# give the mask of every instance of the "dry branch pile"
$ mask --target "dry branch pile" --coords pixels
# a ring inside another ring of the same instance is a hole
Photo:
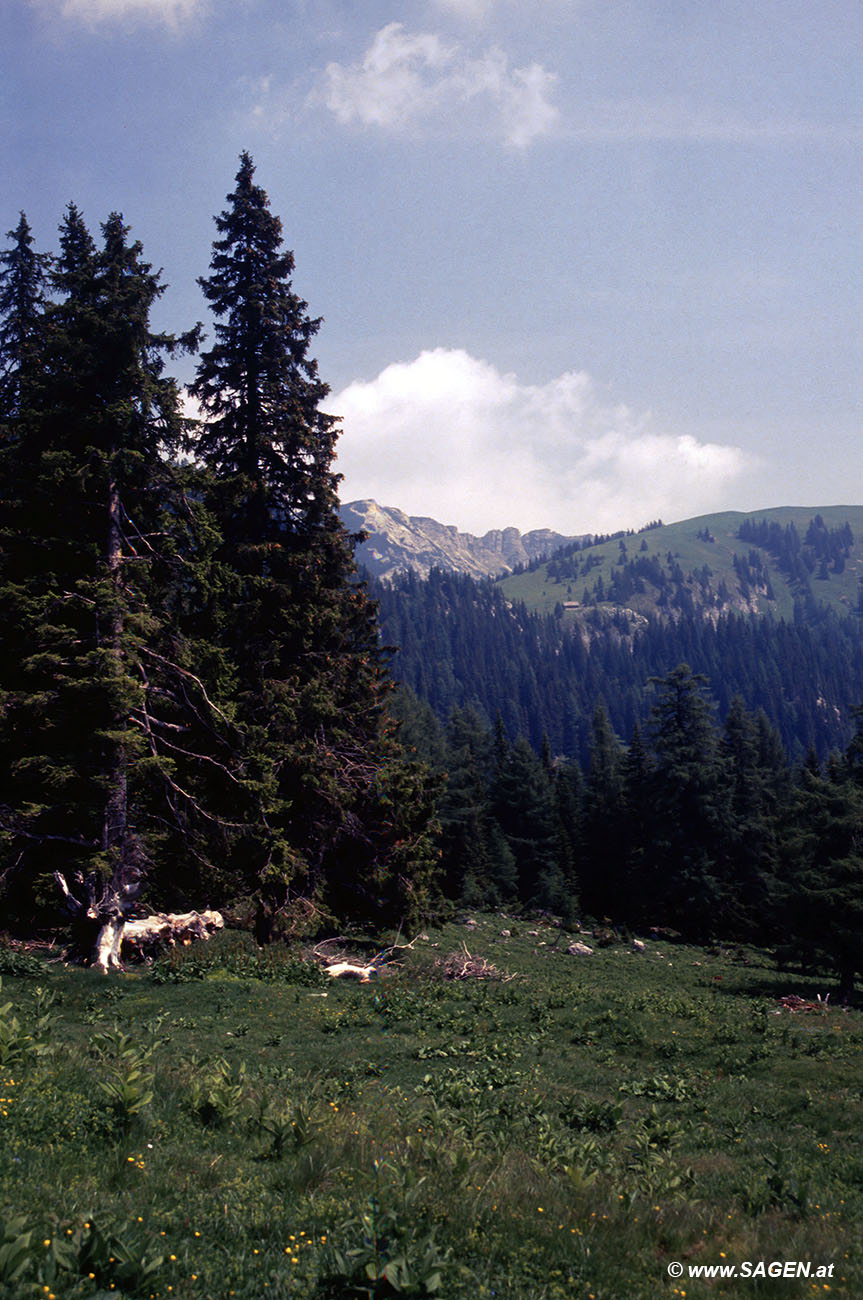
[[[454,980],[477,979],[499,980],[503,982],[508,982],[517,977],[502,971],[486,959],[472,956],[464,943],[461,951],[448,954],[445,958],[436,960],[435,966],[443,971],[444,978]]]
[[[779,999],[779,1007],[797,1013],[815,1013],[822,1014],[829,1009],[829,992],[823,1000],[820,995],[816,995],[817,1001],[808,1001],[797,994],[786,995]]]

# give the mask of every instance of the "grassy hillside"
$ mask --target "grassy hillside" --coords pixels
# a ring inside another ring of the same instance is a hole
[[[181,950],[148,971],[103,977],[0,952],[6,972],[0,1014],[0,1166],[7,1247],[0,1249],[0,1294],[10,1297],[291,1298],[317,1300],[403,1295],[518,1300],[694,1300],[774,1294],[787,1298],[863,1295],[863,1104],[860,1083],[863,1019],[857,1011],[791,1009],[780,1000],[790,993],[813,1001],[826,983],[777,971],[756,951],[708,951],[653,940],[639,953],[626,944],[570,956],[570,937],[549,926],[487,915],[474,928],[450,925],[417,942],[398,972],[366,986],[325,983],[314,968],[273,948],[260,958],[245,936],[225,934],[205,948]],[[758,1267],[785,1260],[809,1262],[809,1278],[691,1277],[693,1267]],[[503,978],[445,978],[465,957],[465,944]]]
[[[695,607],[711,614],[731,609],[771,612],[789,619],[802,592],[767,549],[738,538],[739,527],[747,521],[769,520],[784,528],[793,523],[802,541],[813,518],[820,514],[827,530],[837,530],[849,523],[855,540],[841,574],[831,570],[819,578],[820,565],[816,563],[808,584],[815,599],[843,613],[857,608],[859,584],[863,578],[863,506],[835,506],[831,507],[786,507],[753,512],[722,512],[656,528],[601,543],[573,554],[570,568],[578,567],[578,575],[554,576],[555,563],[499,580],[509,600],[524,602],[530,609],[549,613],[565,602],[580,602],[581,610],[565,610],[564,618],[573,621],[583,617],[583,608],[600,578],[607,593],[625,552],[624,563],[656,559],[669,580],[668,603],[660,605],[661,589],[645,577],[644,589],[621,601],[601,599],[599,605],[608,608],[618,604],[643,614],[675,612],[674,594],[679,584],[671,578],[676,563]],[[752,581],[744,589],[734,557],[744,561],[754,549],[762,560],[772,591],[768,596],[763,582]]]

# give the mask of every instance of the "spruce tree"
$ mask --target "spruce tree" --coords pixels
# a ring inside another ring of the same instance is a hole
[[[653,745],[653,818],[650,837],[655,904],[675,923],[695,936],[707,936],[724,931],[730,899],[726,877],[729,805],[727,781],[712,706],[705,694],[705,679],[683,662],[657,683],[658,696],[651,715],[651,734]]]
[[[590,764],[584,811],[584,857],[581,874],[582,901],[586,911],[594,917],[618,918],[623,901],[620,889],[622,866],[624,820],[623,749],[612,727],[605,704],[601,700],[595,707],[591,727]]]
[[[846,761],[832,764],[832,772],[824,776],[810,764],[802,771],[791,809],[781,830],[782,870],[775,887],[779,956],[800,958],[811,968],[831,968],[838,976],[840,1001],[848,1003],[853,997],[856,978],[861,967],[860,936],[863,920],[863,792],[858,769],[859,735]]]
[[[446,786],[440,801],[441,840],[443,883],[447,896],[460,899],[471,907],[495,907],[516,901],[518,891],[518,880],[513,855],[492,813],[490,804],[491,736],[475,709],[454,711],[447,732]]]
[[[655,916],[653,890],[655,883],[651,878],[651,852],[649,840],[653,825],[653,767],[651,757],[643,742],[640,729],[634,726],[621,766],[623,785],[622,836],[623,854],[621,871],[618,879],[619,899],[614,915],[621,915],[632,924],[649,924]]]
[[[154,634],[154,555],[171,521],[170,453],[178,444],[182,426],[175,383],[163,375],[163,354],[176,348],[176,339],[151,333],[148,314],[163,288],[117,213],[103,225],[103,248],[97,249],[77,209],[70,205],[61,232],[61,250],[51,277],[56,300],[47,307],[40,345],[40,367],[12,424],[21,436],[10,439],[4,451],[22,491],[21,513],[26,525],[4,544],[0,582],[0,763],[4,796],[0,815],[11,893],[26,912],[52,870],[80,911],[97,921],[116,916],[135,894],[149,860],[145,791],[152,757],[147,741],[148,695],[144,650]]]
[[[338,421],[320,408],[328,392],[309,349],[321,325],[292,287],[294,255],[283,247],[282,226],[254,178],[254,163],[245,152],[226,208],[218,217],[210,274],[199,281],[216,321],[214,346],[201,355],[193,391],[205,416],[194,451],[212,477],[210,500],[224,537],[216,559],[235,584],[231,608],[219,610],[221,640],[232,660],[237,683],[236,718],[245,735],[244,771],[257,782],[260,803],[241,843],[246,885],[259,898],[260,938],[266,936],[273,913],[292,901],[357,916],[393,919],[422,906],[433,855],[425,832],[431,799],[417,768],[405,762],[384,704],[391,687],[385,653],[379,646],[374,606],[356,577],[352,538],[338,518],[338,476],[333,469]]]
[[[21,417],[28,404],[28,395],[39,369],[42,344],[48,270],[50,262],[48,255],[36,252],[30,226],[23,211],[17,227],[7,234],[13,245],[0,254],[0,339],[0,421],[4,430],[4,438],[11,436],[11,421]]]
[[[549,910],[569,912],[572,903],[559,859],[557,812],[551,779],[525,736],[519,736],[511,746],[502,747],[499,732],[494,745],[496,761],[492,787],[492,811],[514,859],[520,901]]]
[[[778,807],[774,768],[765,765],[762,754],[769,750],[769,723],[757,719],[747,712],[740,697],[734,696],[724,726],[722,745],[730,784],[727,831],[729,843],[728,864],[727,914],[728,934],[751,938],[763,935],[767,920],[769,890],[776,871]]]
[[[28,497],[32,480],[32,448],[34,436],[34,389],[44,370],[45,319],[47,280],[50,257],[35,251],[29,224],[23,212],[16,229],[7,233],[12,245],[0,255],[0,428],[0,585],[15,580],[17,566],[14,556],[30,526]]]
[[[556,840],[556,855],[566,897],[565,911],[568,919],[572,919],[580,898],[580,875],[583,857],[582,819],[581,814],[584,796],[582,771],[576,763],[554,762],[550,773],[555,806]]]

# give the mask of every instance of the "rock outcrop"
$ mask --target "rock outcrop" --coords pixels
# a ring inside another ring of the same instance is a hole
[[[368,539],[357,548],[357,561],[375,576],[386,579],[400,571],[413,570],[424,578],[433,567],[459,571],[478,578],[512,572],[516,566],[550,554],[573,539],[547,529],[536,530],[523,534],[515,527],[489,531],[481,537],[461,532],[454,526],[442,524],[432,518],[409,516],[397,508],[383,507],[373,500],[361,500],[342,505],[340,511],[343,522],[352,531],[365,531]]]

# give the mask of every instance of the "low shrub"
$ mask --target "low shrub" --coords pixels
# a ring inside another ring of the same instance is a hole
[[[327,983],[327,978],[318,964],[299,957],[280,943],[259,948],[247,933],[228,931],[214,935],[211,939],[195,942],[186,947],[175,947],[154,962],[149,976],[155,984],[179,984],[224,974],[236,978],[307,987],[321,987]]]
[[[5,975],[15,976],[19,978],[44,978],[46,974],[46,968],[43,962],[33,954],[5,943],[0,943],[0,976]]]

